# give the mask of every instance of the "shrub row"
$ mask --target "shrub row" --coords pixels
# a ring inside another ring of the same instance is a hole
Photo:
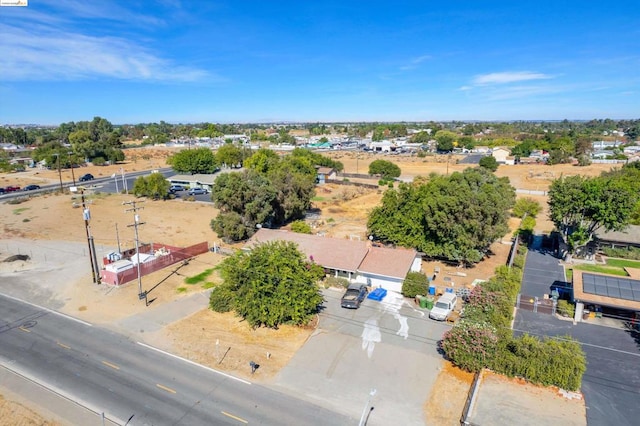
[[[521,249],[514,260],[512,269],[502,265],[496,269],[494,277],[474,288],[465,307],[462,320],[444,335],[441,345],[448,358],[457,366],[471,372],[477,372],[484,368],[488,368],[498,373],[513,377],[521,377],[538,384],[553,385],[570,390],[575,390],[579,388],[586,366],[585,356],[579,343],[569,337],[558,339],[546,338],[542,340],[529,335],[514,337],[510,327],[513,309],[521,284],[525,250]]]
[[[640,249],[631,247],[629,248],[602,248],[603,253],[608,257],[620,258],[634,260],[640,260]]]

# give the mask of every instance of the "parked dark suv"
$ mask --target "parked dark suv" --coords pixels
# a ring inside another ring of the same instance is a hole
[[[87,173],[80,177],[79,181],[81,182],[90,181],[94,179],[94,176],[91,174]]]

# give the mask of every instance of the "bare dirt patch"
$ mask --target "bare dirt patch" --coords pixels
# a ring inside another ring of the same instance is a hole
[[[473,373],[466,372],[454,366],[446,360],[433,386],[429,399],[424,406],[425,418],[426,425],[451,425],[459,423],[464,406],[474,377]]]
[[[5,398],[4,396],[0,394],[0,419],[3,424],[23,426],[60,426],[61,424],[55,421],[47,420],[41,416],[37,412],[26,406],[14,400],[10,396]]]
[[[306,327],[281,326],[277,330],[263,327],[254,329],[246,322],[232,313],[221,314],[208,310],[204,310],[171,325],[161,332],[161,339],[170,343],[172,351],[204,365],[256,381],[262,381],[274,376],[288,363],[291,358],[304,343],[313,331],[313,325]],[[251,374],[250,361],[260,365],[255,374]],[[198,335],[197,339],[184,337],[186,330]]]

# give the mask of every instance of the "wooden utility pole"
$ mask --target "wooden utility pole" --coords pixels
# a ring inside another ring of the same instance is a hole
[[[138,214],[138,210],[142,210],[143,208],[136,205],[140,202],[133,201],[128,202],[124,202],[123,204],[132,206],[132,208],[124,210],[127,212],[134,212],[134,223],[126,226],[130,227],[134,227],[135,231],[135,240],[136,256],[137,264],[138,286],[139,291],[138,295],[140,300],[145,300],[145,305],[148,306],[147,293],[142,291],[141,270],[140,264],[139,241],[138,226],[145,224],[145,222],[141,222]]]

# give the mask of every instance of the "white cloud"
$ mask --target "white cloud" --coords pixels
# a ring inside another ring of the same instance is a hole
[[[77,18],[86,19],[97,19],[124,22],[135,25],[155,25],[162,24],[163,21],[149,14],[145,14],[137,13],[130,9],[123,7],[116,2],[112,1],[106,2],[92,2],[84,0],[68,0],[64,1],[56,0],[39,0],[40,3],[45,5],[57,12],[55,16],[70,20]]]
[[[500,72],[481,75],[476,76],[473,80],[473,85],[482,85],[505,84],[527,81],[549,79],[553,78],[552,76],[541,73],[525,71],[519,71],[515,72]]]
[[[406,71],[407,70],[415,69],[420,64],[432,58],[432,56],[428,55],[423,55],[411,59],[408,64],[400,67],[400,70]]]
[[[205,78],[216,80],[222,80],[201,69],[179,66],[159,56],[130,40],[117,37],[99,37],[43,28],[34,28],[31,32],[14,27],[0,24],[0,38],[6,41],[0,45],[0,77],[4,80],[69,80],[102,77],[130,80],[171,81],[193,81]]]
[[[567,91],[567,87],[543,85],[528,85],[526,86],[514,86],[502,87],[486,94],[486,99],[491,101],[526,98],[531,98],[546,95],[561,93]]]

